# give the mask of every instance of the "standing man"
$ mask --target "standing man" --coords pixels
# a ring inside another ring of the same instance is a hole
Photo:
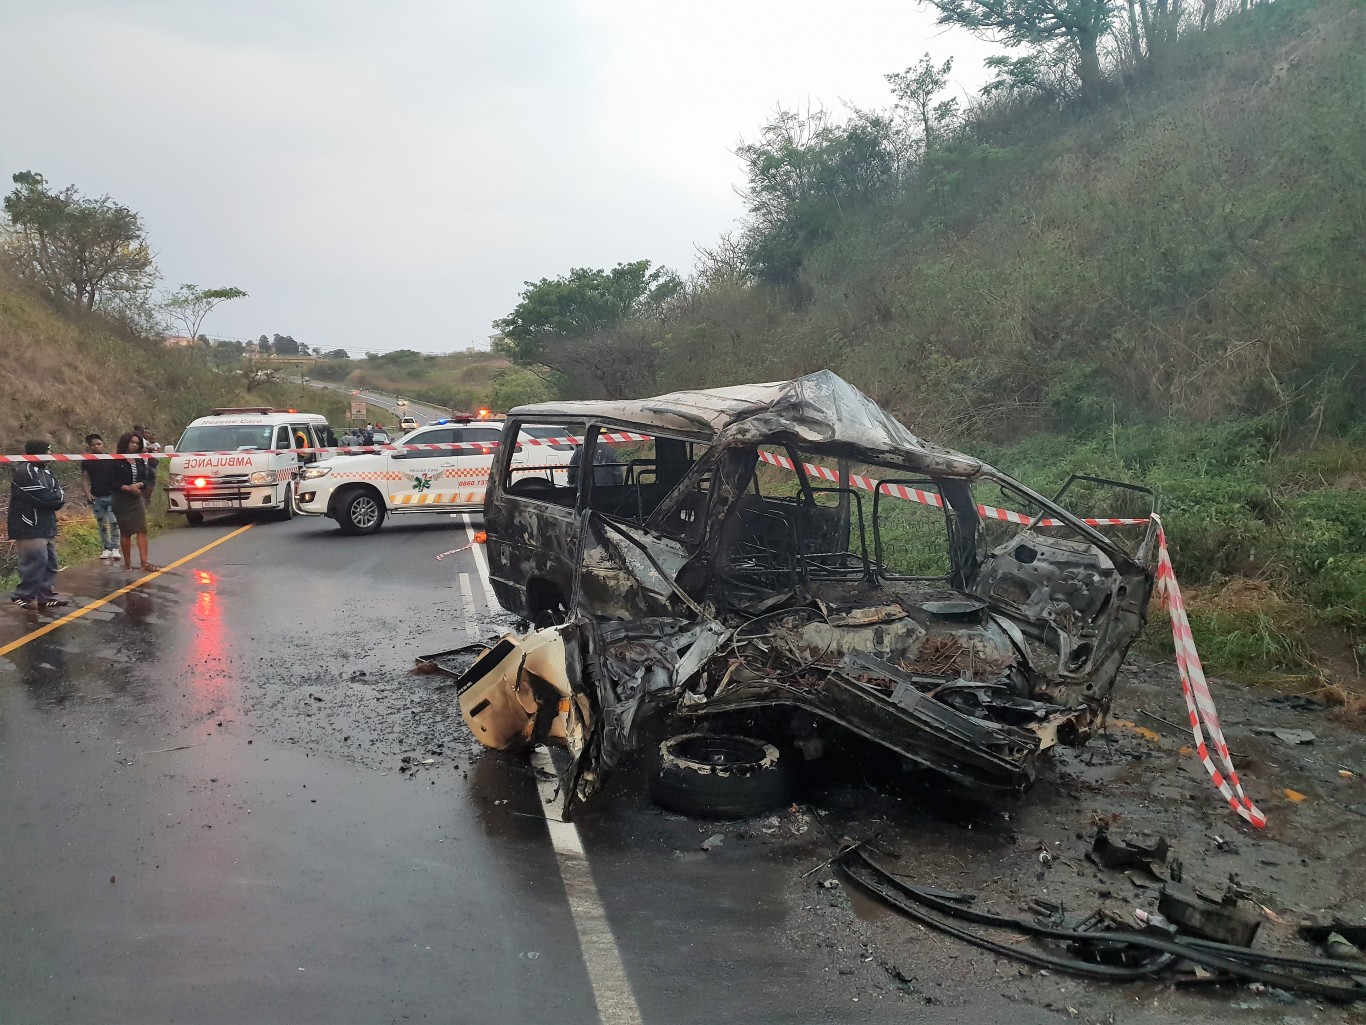
[[[10,600],[23,609],[53,609],[69,605],[69,600],[58,597],[53,587],[58,568],[55,546],[57,528],[55,512],[64,505],[64,492],[45,463],[23,462],[13,466],[8,522],[9,535],[17,546],[19,583]],[[25,444],[25,455],[43,455],[50,451],[49,442],[29,439]]]
[[[99,530],[102,548],[100,559],[106,560],[119,558],[120,533],[112,507],[112,495],[116,485],[114,478],[117,474],[117,466],[113,460],[95,460],[81,463],[82,485]],[[104,454],[105,446],[102,437],[95,432],[85,437],[87,454]]]

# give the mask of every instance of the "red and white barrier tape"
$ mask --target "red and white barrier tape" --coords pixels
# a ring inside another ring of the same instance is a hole
[[[1156,587],[1171,620],[1178,669],[1198,755],[1216,787],[1228,802],[1232,810],[1257,828],[1265,828],[1267,819],[1245,794],[1231,759],[1211,693],[1204,675],[1169,554],[1160,518],[1154,516],[1158,527],[1158,559]],[[1222,771],[1212,761],[1201,727],[1208,732],[1222,766]]]
[[[850,486],[860,490],[877,491],[893,497],[942,508],[943,500],[938,493],[890,483],[882,483],[873,478],[852,474],[848,478]],[[980,504],[975,508],[983,516],[1024,525],[1032,523],[1032,518],[1021,513]],[[837,483],[841,480],[837,471],[817,464],[803,463],[802,467],[809,476]],[[1147,517],[1137,518],[1089,518],[1082,520],[1089,525],[1139,525],[1148,523]],[[763,462],[790,470],[795,469],[791,458],[777,454],[762,452],[758,455]],[[1063,521],[1044,517],[1036,525],[1050,527],[1063,525]]]
[[[299,453],[323,455],[415,451],[449,452],[472,451],[488,454],[498,449],[500,442],[450,442],[437,444],[380,445],[274,449],[246,449],[196,452],[98,453],[49,453],[34,455],[0,455],[0,463],[113,461],[142,458],[157,459],[268,455]],[[558,438],[536,439],[525,437],[519,440],[518,447],[546,447],[583,444],[582,437],[567,436]],[[602,433],[599,438],[610,443],[623,443],[653,440],[650,436],[624,432]]]

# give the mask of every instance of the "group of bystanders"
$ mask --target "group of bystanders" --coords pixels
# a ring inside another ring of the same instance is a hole
[[[156,461],[148,455],[161,449],[155,438],[139,424],[119,437],[115,453],[126,458],[83,461],[81,468],[82,487],[100,532],[102,560],[121,559],[124,570],[133,570],[132,551],[135,541],[141,570],[156,571],[148,559],[147,510],[155,491]],[[56,609],[70,604],[69,600],[58,595],[54,587],[58,566],[56,550],[57,511],[65,505],[65,493],[45,461],[22,461],[13,465],[7,527],[17,549],[19,582],[11,597],[13,604],[25,609]],[[87,454],[105,455],[105,442],[99,433],[85,436]],[[41,456],[50,453],[50,443],[43,440],[27,440],[24,454]]]

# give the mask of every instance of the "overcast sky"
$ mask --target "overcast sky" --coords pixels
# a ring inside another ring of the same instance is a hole
[[[404,348],[441,352],[486,345],[492,321],[512,310],[526,281],[643,258],[689,272],[697,244],[708,245],[740,219],[738,142],[756,138],[777,105],[889,106],[884,74],[905,69],[923,54],[957,58],[954,80],[967,91],[981,86],[983,57],[1000,49],[936,26],[932,12],[911,0],[492,0],[0,0],[0,173],[5,192],[15,171],[34,169],[58,187],[73,183],[86,195],[108,194],[142,213],[166,284],[236,285],[251,294],[214,312],[205,328],[212,335],[290,334],[302,342],[359,353]]]

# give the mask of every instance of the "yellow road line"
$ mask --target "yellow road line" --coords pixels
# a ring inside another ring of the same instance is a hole
[[[42,636],[138,588],[165,573],[171,571],[249,530],[254,524],[247,524],[162,568],[146,575],[93,602],[75,609],[62,617],[0,647],[0,657]]]

